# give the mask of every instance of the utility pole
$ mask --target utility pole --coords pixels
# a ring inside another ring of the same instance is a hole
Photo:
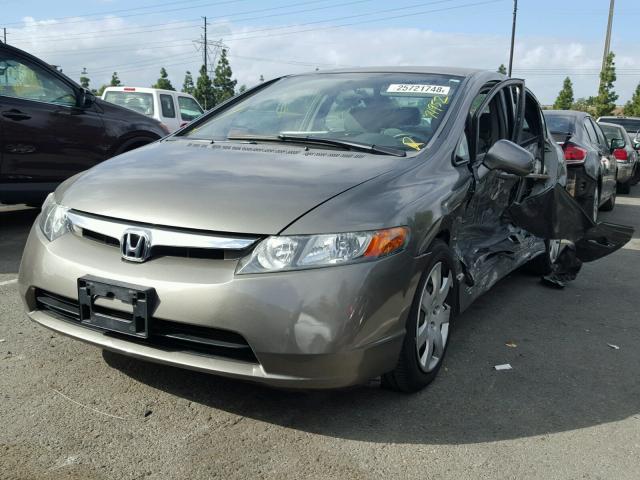
[[[7,35],[6,28],[3,28],[3,36],[4,40],[3,43],[6,44],[7,44],[7,40],[6,39]]]
[[[610,0],[609,12],[607,28],[603,57],[601,71],[604,71],[606,64],[606,60],[610,51],[610,40],[611,34],[615,0]]]
[[[205,15],[204,17],[202,17],[204,21],[204,43],[203,54],[204,60],[205,72],[208,72],[207,65],[208,48],[207,35],[207,19]]]
[[[508,70],[508,76],[511,77],[512,75],[512,71],[514,51],[515,36],[517,16],[517,6],[518,0],[514,0],[513,18],[511,38],[510,53],[509,63]]]

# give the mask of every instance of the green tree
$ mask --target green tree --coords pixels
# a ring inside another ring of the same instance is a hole
[[[573,86],[571,81],[569,77],[566,77],[564,81],[562,90],[559,92],[558,96],[553,105],[553,109],[563,110],[567,110],[571,109],[574,103],[574,99]]]
[[[580,98],[575,101],[571,107],[572,110],[583,111],[595,116],[595,97],[592,96],[584,98]]]
[[[192,75],[190,71],[186,71],[185,77],[183,83],[182,89],[181,91],[188,94],[193,95],[195,88]]]
[[[624,115],[637,117],[640,116],[640,83],[639,83],[631,99],[625,104],[624,109]]]
[[[80,79],[80,84],[83,88],[88,89],[89,89],[90,80],[89,78],[85,76],[81,76]]]
[[[598,94],[595,98],[594,107],[596,116],[610,115],[615,109],[618,96],[613,90],[614,82],[616,81],[615,64],[614,59],[616,55],[612,52],[607,55],[604,68],[600,74],[600,82]]]
[[[105,89],[111,85],[109,85],[103,84],[100,88],[95,91],[95,95],[101,97],[104,92]]]
[[[208,74],[204,65],[202,65],[199,72],[199,76],[197,79],[195,89],[193,95],[200,104],[207,110],[215,106],[216,103],[215,94],[212,82]]]
[[[232,79],[232,71],[227,56],[227,50],[223,48],[215,70],[215,74],[213,82],[216,103],[221,103],[235,95],[235,87],[237,83],[237,80]]]
[[[507,70],[504,64],[500,64],[499,68],[498,68],[497,72],[505,75],[507,74]]]
[[[247,89],[246,85],[244,84],[242,84],[239,88],[237,94],[239,94],[244,93]]]
[[[112,77],[110,81],[110,86],[118,86],[122,85],[122,84],[118,76],[117,72],[113,72]]]
[[[261,74],[259,78],[259,82],[264,82],[264,80],[265,80],[263,75]]]
[[[169,90],[175,90],[170,81],[168,78],[168,74],[165,68],[163,66],[160,70],[160,77],[154,85],[152,85],[152,88],[162,89]]]

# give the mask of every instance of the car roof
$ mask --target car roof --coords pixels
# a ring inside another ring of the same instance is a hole
[[[132,89],[133,88],[135,92],[148,93],[158,92],[161,93],[176,94],[184,96],[193,97],[186,93],[176,91],[172,90],[161,89],[149,87],[122,86],[109,86],[103,91],[125,91],[125,89]],[[126,90],[131,91],[133,90]]]
[[[613,127],[620,130],[626,131],[622,125],[611,123],[598,121],[598,124],[602,126]]]
[[[542,112],[546,115],[560,115],[572,117],[581,117],[590,116],[590,114],[586,112],[570,110],[545,110]]]

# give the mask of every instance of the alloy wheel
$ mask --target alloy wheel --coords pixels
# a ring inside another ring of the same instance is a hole
[[[421,295],[419,317],[417,324],[416,339],[416,347],[418,362],[422,371],[429,372],[435,369],[443,357],[449,334],[449,322],[451,314],[451,306],[447,304],[447,298],[453,285],[453,272],[442,262],[438,262],[432,268],[424,285]]]

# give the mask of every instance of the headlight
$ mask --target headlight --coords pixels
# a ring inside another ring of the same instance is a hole
[[[67,215],[68,208],[57,204],[55,201],[54,194],[51,193],[44,202],[42,208],[39,221],[39,226],[46,238],[51,242],[69,231],[69,227]]]
[[[244,274],[296,270],[364,261],[391,255],[405,248],[409,237],[409,229],[405,227],[398,227],[384,230],[362,232],[296,236],[271,236],[262,241],[251,253],[239,262],[236,273]]]

